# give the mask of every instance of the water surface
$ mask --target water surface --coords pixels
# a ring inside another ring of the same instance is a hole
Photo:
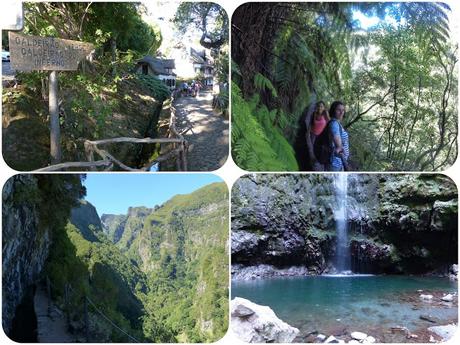
[[[381,341],[393,341],[398,339],[392,338],[388,333],[391,327],[402,326],[414,331],[436,325],[427,321],[421,320],[419,316],[427,314],[446,323],[458,318],[456,304],[450,306],[440,301],[439,297],[444,293],[457,293],[457,284],[444,278],[409,276],[316,276],[314,277],[276,278],[272,279],[232,282],[232,298],[237,297],[246,298],[257,304],[270,306],[279,318],[293,326],[299,328],[301,333],[297,341],[304,340],[309,333],[317,331],[325,334],[344,333],[359,330],[375,336]],[[418,296],[422,293],[437,293],[433,302],[422,302]]]

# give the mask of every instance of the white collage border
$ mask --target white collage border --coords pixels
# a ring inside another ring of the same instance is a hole
[[[234,162],[231,156],[231,150],[229,146],[229,153],[227,161],[222,167],[217,170],[209,172],[158,172],[161,174],[213,174],[218,176],[226,183],[229,190],[229,205],[231,201],[231,193],[234,182],[244,175],[253,173],[260,174],[300,174],[304,175],[313,174],[326,174],[329,172],[250,172],[240,169]],[[451,31],[458,44],[460,40],[460,1],[456,0],[447,0],[445,1],[452,9],[452,16],[454,27]],[[225,9],[229,17],[229,23],[234,12],[239,5],[252,1],[234,0],[212,0],[212,2],[219,4]],[[7,180],[14,175],[22,173],[12,169],[5,163],[2,156],[0,160],[0,184],[2,188]],[[457,193],[460,182],[460,168],[459,157],[456,158],[455,164],[446,170],[438,172],[451,178],[457,184]],[[237,338],[231,330],[231,322],[229,328],[225,336],[215,343],[221,345],[246,344],[246,343]],[[397,174],[401,175],[410,174],[419,174],[419,172],[376,172],[361,172],[364,174]],[[0,344],[17,344],[6,336],[2,329],[0,332]],[[460,332],[457,332],[453,338],[449,340],[446,344],[460,344]],[[316,1],[291,1],[281,0],[275,1],[272,0],[263,2],[318,2]],[[231,294],[231,271],[229,268],[229,302]],[[229,108],[230,118],[230,122],[229,141],[231,141],[231,101]],[[352,1],[337,0],[333,1],[329,0],[325,0],[322,2],[356,2]],[[457,65],[457,76],[460,77],[460,69]],[[119,172],[107,172],[102,174],[115,174]],[[229,239],[231,234],[231,224],[229,224]],[[231,68],[229,68],[229,80],[231,80]],[[384,2],[382,1],[368,0],[367,2]],[[418,0],[418,2],[431,2],[426,0]],[[152,2],[157,0],[143,0],[146,2]],[[166,1],[172,4],[179,1]],[[229,27],[229,36],[231,37],[231,27]],[[139,174],[153,174],[150,172],[145,172]],[[229,55],[231,53],[231,38],[230,43]],[[229,207],[229,220],[231,220],[230,209]],[[129,0],[123,1],[115,0],[117,2],[133,1]],[[188,1],[193,2],[200,2],[195,0]],[[0,142],[2,139],[2,134],[0,134]],[[95,174],[92,172],[86,172],[84,173]],[[230,263],[230,252],[229,254],[229,265]],[[132,174],[124,172],[123,174]],[[458,252],[460,257],[460,249]],[[0,2],[2,8],[3,6]],[[433,172],[428,173],[433,174]]]

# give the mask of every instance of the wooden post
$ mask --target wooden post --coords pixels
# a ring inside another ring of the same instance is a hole
[[[61,156],[60,131],[59,111],[58,104],[58,80],[57,71],[51,71],[49,77],[49,102],[50,124],[50,146],[51,164],[56,164],[61,162]]]
[[[85,141],[84,144],[85,153],[88,161],[91,162],[95,161],[94,160],[94,154],[93,145],[87,141]],[[91,167],[90,170],[95,171],[96,169],[95,167]]]
[[[89,343],[89,326],[88,309],[88,302],[86,296],[84,296],[84,314],[85,332],[86,342]]]

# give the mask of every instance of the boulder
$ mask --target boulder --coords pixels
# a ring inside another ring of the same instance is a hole
[[[454,298],[455,297],[451,294],[448,294],[444,296],[441,299],[442,301],[447,302],[452,302]]]
[[[332,335],[330,336],[326,339],[325,343],[339,343],[340,341]]]
[[[317,340],[321,342],[324,342],[326,339],[326,335],[322,334],[318,334],[315,340]]]
[[[233,310],[232,315],[232,317],[238,317],[242,318],[250,316],[254,314],[254,311],[251,309],[243,305],[239,305]]]
[[[427,301],[431,301],[433,299],[433,295],[427,294],[421,294],[420,297],[420,299]]]
[[[258,305],[246,299],[236,297],[231,302],[231,321],[232,329],[237,337],[246,342],[252,342],[263,343],[270,342],[281,343],[292,342],[299,332],[297,328],[292,327],[278,318],[274,312],[267,306]],[[244,316],[238,316],[242,314]]]
[[[438,318],[434,317],[430,315],[424,314],[425,315],[420,315],[419,319],[433,323],[437,323],[438,322]]]
[[[367,336],[362,342],[363,343],[375,343],[376,341],[376,339],[375,338],[371,336]]]
[[[454,324],[448,324],[450,325],[446,325],[429,327],[428,330],[441,337],[443,341],[446,341],[453,337],[453,336],[457,330],[458,326]]]
[[[366,334],[362,332],[361,332],[356,331],[351,333],[351,337],[356,340],[361,341],[367,338],[367,334]]]

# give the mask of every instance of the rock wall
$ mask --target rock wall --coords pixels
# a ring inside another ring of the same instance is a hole
[[[413,273],[424,273],[436,270],[447,270],[449,264],[457,263],[457,226],[458,202],[456,185],[448,178],[441,175],[402,175],[348,174],[347,218],[353,270],[357,272],[386,273],[408,272]],[[232,263],[245,268],[245,278],[249,266],[271,265],[280,268],[292,266],[305,266],[310,274],[319,274],[332,270],[332,259],[335,254],[335,223],[333,211],[337,204],[335,197],[333,174],[321,175],[247,175],[238,180],[232,190]],[[239,270],[234,268],[235,277],[239,275]],[[261,275],[260,266],[256,271]]]
[[[16,175],[8,180],[4,186],[2,197],[2,232],[2,304],[2,323],[4,331],[8,334],[11,327],[16,308],[32,285],[36,283],[47,257],[50,244],[50,229],[39,227],[38,206],[33,200],[22,199],[18,189],[33,191],[37,189],[37,181],[29,175]]]
[[[83,199],[79,201],[79,205],[71,210],[70,222],[76,226],[79,230],[84,239],[91,242],[95,242],[99,241],[95,233],[102,231],[102,224],[97,212],[96,208],[90,203]]]
[[[9,334],[17,307],[38,281],[49,254],[49,249],[56,231],[62,231],[69,216],[71,208],[75,206],[78,200],[84,194],[79,175],[61,174],[46,175],[40,174],[29,175],[24,174],[12,176],[5,184],[2,193],[2,304],[2,323],[4,331]]]
[[[154,209],[141,206],[142,207],[129,207],[127,215],[122,215],[102,214],[101,219],[104,233],[108,236],[110,240],[121,248],[126,250],[131,245],[132,241],[136,238],[143,227],[146,217],[152,213]]]

